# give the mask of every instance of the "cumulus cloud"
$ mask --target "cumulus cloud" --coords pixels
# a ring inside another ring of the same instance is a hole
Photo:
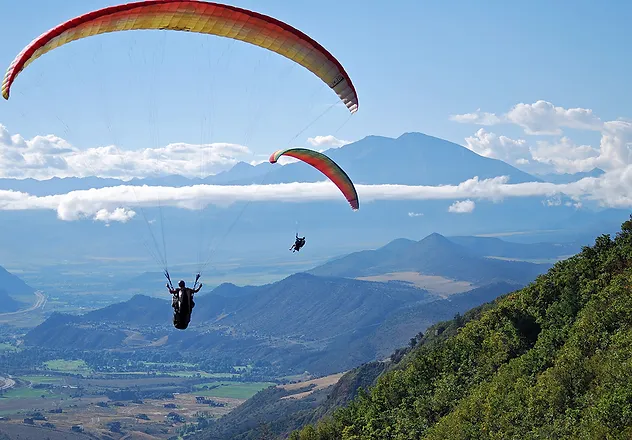
[[[338,188],[329,181],[312,183],[294,183],[263,185],[197,185],[185,187],[139,186],[135,187],[125,185],[96,189],[74,191],[64,194],[39,197],[17,191],[0,191],[0,210],[54,210],[61,220],[69,221],[90,218],[100,221],[130,221],[134,207],[169,206],[193,210],[201,209],[210,204],[226,206],[239,201],[266,202],[303,202],[333,200],[345,203]],[[477,177],[465,181],[457,185],[421,186],[387,184],[379,185],[356,185],[361,204],[382,200],[454,200],[458,202],[451,206],[450,212],[471,212],[475,206],[474,200],[489,200],[498,202],[511,197],[542,197],[553,200],[557,197],[563,196],[578,207],[583,199],[596,201],[605,207],[632,207],[632,167],[566,184],[557,184],[542,182],[531,182],[510,184],[507,175],[481,180]]]
[[[310,145],[314,147],[341,147],[352,142],[350,141],[339,139],[332,135],[328,135],[326,136],[321,136],[309,137],[307,140]]]
[[[113,222],[118,222],[125,223],[133,218],[137,214],[132,210],[124,208],[117,208],[111,212],[106,209],[101,209],[94,214],[94,220],[101,221],[106,223]]]
[[[562,107],[556,106],[546,101],[540,100],[532,104],[520,103],[516,105],[505,115],[504,119],[509,122],[520,126],[524,129],[525,133],[535,135],[558,135],[562,133],[561,128],[571,128],[585,130],[594,130],[598,131],[603,127],[603,123],[599,118],[595,116],[592,110],[583,108],[574,108],[566,109]]]
[[[82,150],[73,146],[63,139],[53,135],[36,136],[31,139],[25,139],[19,135],[11,135],[6,128],[0,124],[0,177],[45,179],[53,177],[80,177],[93,176],[117,178],[127,180],[136,177],[147,177],[171,174],[177,174],[187,176],[199,176],[200,169],[206,170],[208,174],[215,174],[233,166],[243,157],[251,155],[251,151],[245,146],[228,143],[218,143],[198,145],[182,143],[173,143],[164,147],[135,150],[126,150],[113,146],[94,147]]]
[[[556,172],[561,173],[574,173],[591,170],[597,166],[603,163],[599,150],[589,145],[576,145],[567,137],[563,137],[557,142],[553,143],[545,141],[538,141],[535,146],[529,148],[533,160],[544,164],[548,164],[553,166]]]
[[[202,169],[206,175],[212,175],[229,169],[241,161],[256,165],[268,161],[268,155],[254,155],[248,147],[232,143],[195,144],[173,143],[163,147],[132,150],[125,149],[112,145],[81,149],[72,145],[66,140],[54,135],[36,136],[28,140],[18,134],[11,134],[6,127],[0,124],[0,178],[32,178],[40,180],[55,177],[87,177],[91,176],[120,179],[125,181],[135,178],[157,177],[167,175],[179,175],[189,177],[199,177]],[[309,137],[306,143],[322,152],[328,148],[339,148],[352,142],[330,135]],[[278,162],[279,166],[297,162],[294,158],[284,156]]]
[[[499,159],[511,164],[518,164],[522,161],[526,160],[525,157],[529,155],[529,148],[527,142],[521,139],[517,140],[512,139],[506,136],[499,136],[494,133],[489,132],[482,128],[472,136],[465,138],[467,148],[484,157]]]
[[[632,164],[632,121],[620,120],[610,121],[604,124],[600,145],[600,162],[604,169],[617,169],[625,167]]]
[[[423,213],[409,212],[408,215],[410,217],[419,217],[424,215]]]
[[[489,132],[481,128],[472,136],[467,137],[465,141],[467,148],[483,156],[499,159],[533,172],[575,173],[589,171],[596,167],[606,171],[624,168],[632,164],[632,121],[621,119],[603,122],[591,109],[581,108],[562,108],[542,99],[532,104],[519,103],[501,116],[479,111],[471,114],[450,116],[450,119],[463,123],[471,123],[481,125],[512,124],[522,127],[525,133],[531,135],[547,135],[560,136],[555,140],[545,140],[529,141],[522,139],[515,139]],[[601,133],[601,140],[599,146],[577,144],[562,132],[566,128],[588,131],[597,131]]]
[[[494,113],[484,112],[480,109],[472,113],[452,115],[449,118],[455,122],[489,126],[504,123],[517,125],[523,128],[524,132],[531,135],[560,135],[563,128],[569,128],[600,131],[604,124],[590,109],[580,108],[573,108],[567,109],[543,100],[539,100],[532,104],[521,103],[517,104],[506,113],[499,116]]]
[[[458,201],[452,204],[448,209],[449,212],[454,213],[472,213],[475,208],[475,202],[469,199],[462,201]]]

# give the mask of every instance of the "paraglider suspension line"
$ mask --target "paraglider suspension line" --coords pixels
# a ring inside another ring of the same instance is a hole
[[[171,290],[174,290],[174,288],[171,280],[170,277],[168,270],[165,270],[164,273],[165,276],[168,281],[169,287],[170,285]],[[197,283],[197,278],[196,281]],[[199,275],[198,276],[199,278]]]

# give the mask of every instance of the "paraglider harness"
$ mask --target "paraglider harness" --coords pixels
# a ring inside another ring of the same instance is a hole
[[[194,284],[192,289],[188,288],[184,293],[182,288],[174,289],[169,273],[165,269],[164,273],[171,291],[176,291],[173,294],[173,302],[172,302],[174,310],[173,319],[173,324],[175,328],[183,330],[187,328],[190,322],[193,302],[192,293],[187,292],[193,292],[197,286],[200,276],[199,272],[196,276]]]
[[[299,238],[297,232],[296,236],[296,240],[292,247],[289,249],[292,250],[294,252],[300,251],[300,250],[305,244],[305,237]]]

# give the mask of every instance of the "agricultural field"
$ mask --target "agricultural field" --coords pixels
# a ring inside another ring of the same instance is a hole
[[[270,386],[276,385],[276,383],[270,382],[253,382],[249,383],[229,382],[211,382],[209,383],[199,384],[194,386],[196,396],[203,396],[217,398],[229,398],[245,400],[251,397],[258,392]]]
[[[77,374],[80,375],[90,374],[92,370],[88,366],[85,361],[81,360],[70,360],[56,359],[44,363],[45,368],[48,370],[63,373]]]
[[[117,438],[124,434],[136,433],[143,438],[166,439],[178,434],[178,430],[186,424],[198,424],[206,420],[220,417],[229,412],[259,391],[277,383],[269,382],[247,382],[225,379],[238,374],[192,371],[172,372],[167,376],[153,377],[144,372],[134,372],[116,377],[101,374],[93,376],[84,361],[55,359],[44,363],[42,374],[34,374],[14,376],[15,386],[0,393],[0,439],[2,432],[17,434],[23,439],[56,438],[52,435],[41,436],[43,432],[59,435],[68,434],[69,438],[88,438],[87,434],[101,436],[109,435]],[[180,366],[184,368],[195,368],[195,364]],[[84,434],[72,431],[74,425],[75,430],[83,429]]]

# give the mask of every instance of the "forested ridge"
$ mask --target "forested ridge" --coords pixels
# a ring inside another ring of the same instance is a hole
[[[576,255],[560,262],[530,285],[442,325],[433,327],[420,338],[411,341],[411,348],[401,358],[395,367],[384,373],[367,392],[361,391],[351,403],[317,422],[291,434],[291,440],[430,439],[632,439],[632,216],[615,236],[602,235]]]

